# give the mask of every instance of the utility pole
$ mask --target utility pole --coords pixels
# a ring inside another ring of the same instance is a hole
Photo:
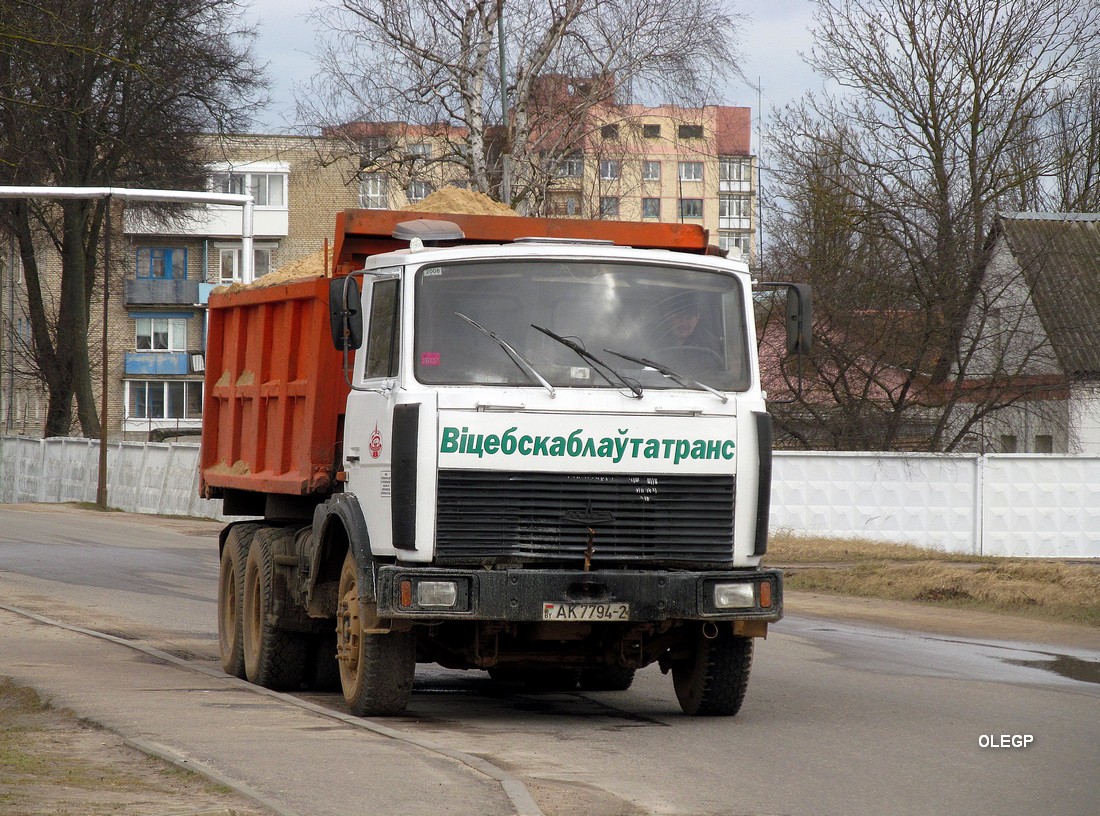
[[[105,200],[106,217],[103,244],[103,261],[102,276],[103,288],[102,301],[101,368],[100,437],[96,504],[102,510],[107,510],[107,463],[108,445],[107,441],[109,417],[108,406],[109,384],[108,322],[109,310],[108,306],[110,289],[109,282],[111,263],[111,240],[112,234],[111,195],[106,195]]]
[[[497,0],[498,65],[500,82],[503,136],[501,197],[504,204],[511,205],[511,187],[510,146],[508,106],[508,99],[506,79],[506,65],[503,16],[503,10],[504,0]]]

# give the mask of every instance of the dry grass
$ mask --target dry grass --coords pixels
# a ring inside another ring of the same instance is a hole
[[[1043,560],[965,556],[927,550],[909,545],[893,545],[854,539],[825,539],[780,535],[772,538],[766,563],[784,568],[786,589],[899,600],[1007,613],[1100,627],[1100,564]]]
[[[121,739],[44,702],[33,689],[13,684],[9,678],[0,677],[0,813],[12,816],[132,816],[202,810],[242,814],[256,812],[239,808],[249,803],[240,796],[201,777],[150,758],[122,744]]]

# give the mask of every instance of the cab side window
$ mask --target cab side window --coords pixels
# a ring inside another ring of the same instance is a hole
[[[368,379],[373,378],[396,377],[398,372],[400,337],[399,279],[377,280],[372,284],[368,333],[366,369],[364,375]]]

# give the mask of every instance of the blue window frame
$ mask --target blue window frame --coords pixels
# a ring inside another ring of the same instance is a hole
[[[137,278],[168,279],[185,279],[187,275],[187,253],[185,248],[161,247],[141,247],[136,250],[137,267],[136,272]]]

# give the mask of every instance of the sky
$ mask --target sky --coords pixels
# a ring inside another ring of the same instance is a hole
[[[755,123],[762,111],[766,117],[772,109],[795,100],[806,91],[820,86],[818,80],[800,58],[799,53],[808,51],[811,45],[812,5],[808,0],[731,0],[733,11],[749,16],[744,26],[742,70],[753,86],[737,81],[729,83],[724,104],[751,107]],[[253,0],[245,19],[257,25],[259,36],[255,46],[257,58],[268,63],[272,102],[260,119],[257,129],[263,132],[292,131],[294,123],[294,86],[307,82],[315,70],[309,51],[314,48],[315,33],[307,14],[319,0]],[[754,127],[754,152],[758,152]],[[755,86],[758,82],[761,89],[759,97]]]

